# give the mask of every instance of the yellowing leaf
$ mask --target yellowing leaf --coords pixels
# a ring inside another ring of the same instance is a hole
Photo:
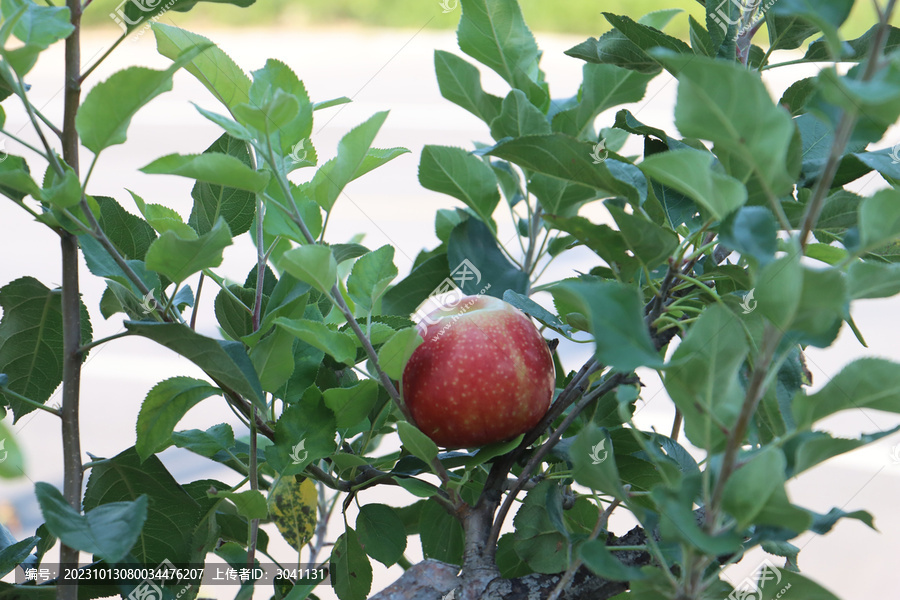
[[[286,541],[299,552],[313,537],[317,523],[317,489],[314,481],[298,476],[281,478],[270,492],[268,499],[268,510],[271,518]]]

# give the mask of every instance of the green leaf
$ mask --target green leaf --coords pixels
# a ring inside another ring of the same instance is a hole
[[[435,501],[429,500],[424,503],[420,519],[420,536],[424,557],[456,565],[461,565],[464,545],[464,536],[462,527],[457,519],[449,514],[446,510]]]
[[[789,248],[788,254],[777,259],[759,271],[754,284],[755,295],[760,312],[778,328],[784,330],[789,326],[797,312],[803,288],[803,272],[800,262],[800,253],[795,244]],[[748,307],[753,306],[749,299],[746,303]]]
[[[673,401],[683,414],[686,436],[694,445],[712,451],[720,449],[725,442],[727,436],[718,426],[731,427],[736,420],[745,395],[738,376],[748,352],[748,345],[745,339],[745,333],[738,320],[728,309],[718,305],[710,305],[691,327],[681,343],[672,355],[664,380],[665,387]]]
[[[385,293],[382,299],[382,314],[407,316],[415,312],[421,303],[450,276],[447,254],[439,254],[424,261],[406,277]]]
[[[436,444],[422,432],[412,424],[402,421],[397,424],[398,431],[403,447],[413,455],[420,459],[430,466],[433,461],[436,460],[439,450]]]
[[[178,234],[178,236],[187,239],[197,239],[197,234],[189,225],[185,224],[179,213],[173,209],[159,204],[146,203],[142,198],[133,192],[129,192],[138,209],[150,226],[159,233],[163,233],[167,231],[172,231]]]
[[[849,297],[843,273],[836,269],[819,269],[803,268],[802,288],[796,315],[791,324],[791,338],[804,346],[811,345],[822,348],[830,346],[836,338],[843,322],[849,316]]]
[[[514,518],[515,532],[514,547],[517,555],[523,559],[532,570],[541,573],[557,573],[566,569],[568,562],[569,541],[565,529],[562,533],[550,514],[562,514],[562,500],[558,484],[554,481],[543,481],[528,492],[521,507]]]
[[[573,467],[573,477],[579,483],[593,489],[624,499],[627,495],[623,487],[614,455],[614,450],[607,431],[590,423],[578,433],[568,451],[569,458]]]
[[[19,478],[25,474],[24,454],[11,431],[0,420],[0,455],[4,456],[4,461],[0,463],[0,478],[9,479]],[[5,414],[5,410],[0,407],[0,414]]]
[[[819,420],[834,413],[852,408],[881,410],[900,414],[900,365],[886,360],[874,358],[864,358],[852,362],[833,378],[819,391],[810,395],[797,394],[793,402],[793,415],[799,427],[807,427]]]
[[[537,198],[546,215],[574,216],[582,204],[600,197],[596,189],[580,184],[567,182],[561,179],[549,176],[542,173],[533,174],[529,183],[529,192]]]
[[[853,0],[833,0],[824,5],[810,0],[779,0],[769,9],[769,13],[775,18],[788,19],[799,19],[801,24],[814,26],[815,30],[822,31],[834,56],[840,55],[842,44],[838,34],[838,29],[848,17],[854,5]]]
[[[265,452],[268,463],[283,477],[302,473],[306,466],[313,462],[329,456],[334,453],[336,447],[335,442],[336,427],[334,414],[325,405],[318,393],[313,393],[305,396],[284,410],[275,425],[275,444],[267,447]]]
[[[596,117],[605,110],[618,105],[640,101],[644,97],[648,83],[656,73],[642,73],[609,64],[594,64],[588,63],[583,66],[583,80],[580,91],[578,105],[573,108],[561,111],[553,117],[554,129],[583,140],[585,135],[593,137],[593,127]]]
[[[507,290],[503,296],[503,300],[552,329],[567,335],[571,333],[571,327],[565,324],[556,316],[529,298],[512,290]]]
[[[771,445],[743,462],[736,471],[732,473],[725,485],[722,500],[722,507],[736,518],[738,529],[742,529],[750,525],[776,489],[784,485],[786,464],[785,457],[781,450]]]
[[[607,21],[614,27],[616,31],[624,36],[643,51],[653,48],[663,48],[675,52],[688,54],[692,53],[689,46],[677,38],[668,35],[656,28],[644,23],[642,18],[641,22],[637,22],[626,16],[605,12],[603,14]]]
[[[554,227],[571,234],[581,243],[585,245],[603,259],[612,270],[618,280],[628,282],[640,269],[640,264],[638,260],[629,254],[627,246],[621,233],[604,224],[596,225],[584,217],[579,216],[563,218],[554,218],[545,214],[545,220]],[[560,312],[561,316],[566,317],[565,313]]]
[[[151,456],[143,463],[133,447],[92,467],[85,492],[83,505],[88,514],[109,503],[138,502],[142,496],[147,500],[146,519],[138,530],[137,543],[129,546],[131,554],[137,562],[155,565],[167,559],[176,564],[190,562],[193,555],[192,547],[194,532],[201,520],[205,511],[178,483],[166,469],[156,456]]]
[[[413,477],[404,477],[396,476],[392,479],[401,487],[414,496],[421,498],[428,498],[440,493],[440,489],[432,484]]]
[[[603,13],[605,18],[613,25],[613,29],[597,39],[592,38],[566,51],[567,55],[592,63],[611,64],[642,73],[655,75],[661,69],[658,61],[645,51],[653,48],[660,47],[681,53],[692,54],[691,48],[676,38],[671,37],[650,25],[635,21],[625,16]]]
[[[870,143],[879,140],[890,126],[895,123],[900,113],[900,65],[890,60],[885,67],[876,71],[875,75],[869,80],[863,80],[864,64],[857,65],[851,68],[846,76],[839,76],[833,68],[822,69],[818,77],[820,95],[810,100],[810,109],[828,121],[830,125],[836,126],[833,104],[859,117],[851,142]]]
[[[267,392],[275,393],[290,379],[295,367],[293,352],[295,338],[287,332],[279,329],[259,341],[249,352],[250,358],[259,376],[262,389]]]
[[[50,532],[70,547],[94,554],[110,563],[115,563],[126,556],[136,543],[147,518],[148,506],[148,497],[143,495],[130,502],[109,502],[93,508],[82,515],[71,507],[59,491],[49,483],[39,482],[34,486],[43,517]]]
[[[638,568],[626,565],[617,559],[613,553],[614,546],[607,547],[605,541],[597,540],[589,540],[580,547],[579,554],[585,565],[598,576],[611,581],[631,581],[643,579],[645,575]]]
[[[12,571],[29,556],[40,540],[39,537],[33,536],[17,541],[10,535],[8,530],[4,526],[0,525],[0,577],[5,576]]]
[[[111,146],[124,143],[132,119],[139,110],[157,96],[172,89],[172,77],[177,70],[184,66],[207,47],[196,44],[177,56],[169,68],[163,71],[154,70],[143,67],[133,67],[117,72],[105,81],[94,86],[84,99],[77,113],[75,125],[83,145],[96,154]]]
[[[894,241],[900,236],[900,192],[892,189],[886,189],[878,192],[872,196],[864,199],[859,207],[859,227],[862,248],[870,250]]]
[[[724,222],[720,232],[720,241],[728,247],[744,255],[753,257],[763,266],[772,261],[777,250],[777,225],[771,211],[765,207],[755,206],[744,206],[734,213]]]
[[[311,198],[324,209],[329,212],[347,184],[354,179],[364,163],[367,155],[376,135],[387,117],[388,112],[379,112],[346,134],[338,144],[337,156],[327,162],[318,169],[311,181],[309,190]]]
[[[100,214],[98,218],[101,228],[114,246],[126,260],[143,260],[149,247],[156,236],[151,226],[144,220],[126,211],[115,199],[101,196],[94,196],[100,208]]]
[[[255,301],[255,290],[241,287],[237,285],[230,285],[226,287],[228,292],[224,289],[220,290],[214,301],[214,311],[220,327],[226,335],[235,340],[241,339],[252,334],[253,330],[252,306]]]
[[[47,175],[44,187],[41,191],[41,199],[56,208],[71,208],[77,205],[81,200],[83,192],[77,175],[71,167],[64,165],[64,174],[62,178],[54,171],[50,170]]]
[[[485,93],[481,85],[481,74],[477,68],[458,56],[441,50],[436,50],[434,57],[436,75],[441,94],[446,99],[460,106],[488,124],[500,114],[502,98]]]
[[[878,298],[887,298],[900,293],[900,264],[888,264],[860,261],[851,264],[847,274],[847,286],[851,299]]]
[[[862,522],[872,529],[876,531],[873,518],[871,514],[865,511],[860,510],[851,512],[846,512],[838,508],[833,508],[827,513],[823,514],[819,514],[809,511],[813,517],[813,521],[809,529],[820,535],[828,533],[839,520],[843,518],[851,518]]]
[[[270,491],[267,503],[269,514],[284,538],[297,552],[301,552],[303,548],[314,536],[318,522],[317,516],[318,498],[316,481],[297,476],[280,477],[277,482]]]
[[[280,317],[275,320],[276,324],[306,343],[327,353],[337,361],[352,366],[356,361],[356,344],[353,337],[349,334],[332,330],[323,323],[306,319],[288,319],[284,317]]]
[[[861,36],[855,39],[843,42],[840,57],[842,61],[861,61],[869,55],[872,42],[880,25],[874,25]],[[805,60],[821,62],[826,62],[832,59],[827,42],[823,37],[810,43],[804,58]],[[883,54],[888,55],[900,47],[900,29],[889,25],[887,38],[884,43]]]
[[[807,431],[799,433],[788,439],[784,446],[784,450],[788,460],[787,465],[787,477],[793,477],[810,468],[822,463],[831,458],[851,451],[894,434],[900,430],[900,425],[891,429],[870,434],[863,434],[858,438],[849,439],[834,437],[829,432],[819,431]]]
[[[707,210],[712,218],[721,220],[729,213],[742,206],[747,201],[747,192],[740,181],[716,171],[713,166],[714,155],[703,151],[686,148],[653,154],[645,159],[638,167],[649,177],[684,194]]]
[[[440,146],[426,145],[422,151],[418,174],[420,184],[427,189],[452,196],[472,208],[482,221],[487,224],[492,223],[492,215],[500,200],[496,177],[490,166],[477,157],[459,148]]]
[[[676,490],[660,485],[653,489],[650,496],[658,508],[660,517],[659,529],[662,540],[684,542],[708,555],[718,556],[737,551],[741,548],[742,537],[729,528],[717,535],[709,535],[698,523],[697,515],[693,511],[694,500],[700,495],[700,474],[683,477],[680,487]]]
[[[145,173],[177,175],[218,186],[228,187],[258,193],[265,189],[269,180],[269,173],[256,171],[233,155],[207,151],[202,154],[186,155],[172,154],[159,158],[139,170]]]
[[[400,560],[407,546],[407,538],[403,523],[394,509],[383,504],[374,503],[362,506],[357,517],[356,526],[360,543],[368,555],[388,567]]]
[[[410,152],[408,149],[399,147],[385,149],[375,148],[370,148],[367,152],[360,166],[354,174],[352,179],[354,180],[402,155]]]
[[[210,386],[208,382],[187,377],[173,377],[156,384],[147,394],[142,404],[137,421],[137,441],[135,447],[142,460],[168,447],[171,443],[171,437],[176,425],[191,408],[208,397],[221,394],[220,389]]]
[[[739,178],[744,170],[751,169],[776,197],[792,190],[795,178],[790,169],[790,148],[795,131],[794,125],[788,113],[773,102],[760,78],[733,61],[720,61],[698,56],[677,55],[652,51],[677,76],[679,83],[675,114],[676,125],[682,135],[714,141],[716,154],[722,157],[721,150],[733,154],[737,162],[729,173]]]
[[[757,592],[746,590],[746,593],[755,594],[759,600],[778,600],[789,591],[791,595],[795,595],[806,600],[841,600],[836,595],[801,574],[785,569],[776,569],[781,578],[773,580],[772,567],[768,570],[761,570],[756,585]],[[735,593],[744,594],[744,590]]]
[[[23,77],[35,64],[41,52],[57,41],[67,38],[74,30],[69,9],[65,7],[43,6],[28,0],[6,0],[0,7],[4,22],[4,29],[11,28],[11,32],[22,44],[8,44],[6,38],[9,34],[8,30],[4,34],[2,55],[13,69]]]
[[[363,313],[368,313],[372,310],[377,300],[382,296],[398,273],[397,267],[393,264],[394,246],[386,245],[359,258],[354,264],[347,281],[347,289],[350,296]]]
[[[30,175],[29,169],[27,163],[22,157],[7,155],[7,158],[0,165],[0,193],[18,202],[29,195],[36,197],[40,196],[40,189]]]
[[[556,285],[550,290],[555,298],[564,300],[577,308],[579,312],[587,317],[595,343],[595,357],[601,363],[622,371],[630,371],[640,366],[661,367],[662,361],[654,346],[644,320],[642,300],[637,289],[617,282],[603,281],[566,281]]]
[[[407,362],[417,347],[422,344],[424,340],[416,328],[408,327],[398,331],[378,350],[378,361],[383,371],[393,380],[400,380]]]
[[[518,137],[531,134],[546,134],[551,132],[550,124],[543,112],[533,105],[521,90],[513,89],[503,101],[500,114],[490,122],[491,135],[496,141],[506,137]]]
[[[309,284],[319,291],[329,295],[337,280],[337,262],[331,248],[327,246],[315,245],[305,245],[285,252],[277,265],[296,278]]]
[[[628,213],[612,204],[606,207],[615,221],[628,247],[633,253],[648,269],[652,269],[665,262],[679,245],[678,235],[674,231],[658,226],[647,218]]]
[[[185,65],[185,69],[193,75],[224,105],[229,108],[249,100],[250,79],[236,63],[215,45],[211,45]],[[206,37],[169,25],[157,22],[152,25],[159,53],[173,60],[186,49],[198,46],[204,46],[211,43]]]
[[[231,109],[238,122],[259,132],[262,138],[274,131],[278,131],[286,127],[293,121],[297,120],[300,115],[300,104],[296,98],[283,90],[277,88],[272,95],[259,104],[245,103],[235,105]]]
[[[544,108],[549,99],[539,67],[540,52],[532,34],[525,23],[518,2],[514,0],[462,0],[462,14],[457,32],[458,43],[461,50],[496,72],[511,86],[524,92],[532,104],[540,108]]]
[[[220,266],[223,258],[222,253],[224,248],[232,244],[232,236],[225,221],[220,217],[211,230],[195,239],[187,239],[178,235],[175,231],[166,231],[150,245],[146,255],[146,267],[163,275],[173,282],[180,283],[193,274],[203,269]]]
[[[304,85],[290,68],[282,62],[274,59],[268,59],[264,68],[253,72],[253,83],[250,89],[249,105],[253,107],[268,107],[270,121],[268,130],[274,141],[274,146],[284,153],[291,152],[295,144],[308,138],[312,132],[313,116],[313,106]],[[276,118],[272,112],[279,97],[285,95],[299,105],[292,118]]]
[[[470,295],[485,294],[500,298],[506,290],[511,289],[518,292],[524,292],[528,283],[528,275],[509,261],[502,253],[491,231],[487,225],[476,219],[468,219],[454,228],[449,240],[447,254],[448,264],[453,266],[450,276],[464,293]]]
[[[338,429],[353,428],[365,419],[377,402],[379,387],[375,380],[366,379],[351,387],[345,388],[331,388],[323,392],[325,405],[334,413]]]
[[[264,519],[268,517],[268,513],[266,501],[266,497],[258,490],[246,490],[241,492],[219,492],[210,497],[222,498],[226,498],[233,502],[237,510],[238,514],[248,519]]]
[[[210,232],[220,217],[224,219],[234,237],[248,231],[255,217],[255,195],[243,189],[198,180],[191,192],[194,203],[188,222],[200,235]],[[228,155],[237,159],[250,169],[250,156],[245,143],[227,134],[222,134],[203,154]]]
[[[609,196],[617,195],[626,197],[632,204],[639,205],[646,201],[647,184],[643,175],[634,165],[611,159],[599,162],[594,157],[595,145],[561,133],[552,133],[548,135],[532,135],[501,142],[487,153],[508,160],[524,168],[568,182],[580,183],[599,190]]]
[[[6,382],[0,389],[0,398],[11,407],[15,421],[36,409],[31,405],[24,403],[12,396],[3,394],[2,388],[6,388],[39,403],[45,404],[62,381],[63,373],[63,322],[60,290],[49,290],[35,278],[24,277],[13,281],[0,288],[0,306],[4,310],[0,323],[0,372],[7,377]],[[90,343],[92,331],[86,308],[81,303],[81,344]]]
[[[127,330],[155,341],[186,358],[202,369],[220,384],[233,390],[253,403],[262,410],[267,410],[259,380],[243,345],[238,342],[228,342],[209,338],[197,333],[184,324],[176,323],[162,323],[126,321],[125,326]]]
[[[368,596],[372,582],[372,567],[364,551],[361,546],[356,532],[348,526],[336,542],[333,549],[330,562],[330,572],[335,592],[341,600],[365,600]]]
[[[230,425],[222,423],[213,426],[204,431],[196,429],[174,432],[171,436],[172,443],[179,448],[184,448],[209,459],[219,452],[223,452],[233,447],[235,443],[233,430]]]

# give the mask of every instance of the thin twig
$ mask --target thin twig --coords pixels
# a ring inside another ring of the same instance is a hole
[[[522,470],[515,484],[510,490],[499,509],[493,523],[487,542],[489,549],[496,545],[504,521],[517,495],[540,463],[558,442],[562,435],[586,407],[591,402],[625,382],[632,374],[624,373],[615,373],[588,394],[584,395],[575,405],[557,429],[550,434],[549,438],[534,454]]]

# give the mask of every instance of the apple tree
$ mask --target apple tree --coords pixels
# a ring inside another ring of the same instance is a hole
[[[843,40],[839,30],[855,3],[848,0],[705,3],[705,20],[690,19],[689,44],[663,32],[679,8],[632,17],[603,13],[613,29],[566,52],[584,68],[576,97],[554,97],[540,67],[541,52],[515,0],[462,0],[457,53],[435,51],[435,72],[442,96],[485,122],[485,141],[467,149],[428,144],[418,158],[420,185],[453,198],[434,217],[439,246],[421,251],[408,275],[400,278],[392,247],[371,248],[327,236],[328,218],[346,185],[407,151],[374,145],[387,113],[375,113],[344,136],[334,157],[319,157],[312,136],[314,120],[347,98],[312,100],[299,76],[275,57],[249,74],[208,39],[174,26],[152,23],[158,52],[172,61],[166,70],[130,66],[97,83],[80,55],[81,14],[96,4],[0,0],[0,96],[25,107],[28,123],[8,123],[0,110],[1,133],[28,151],[0,161],[0,193],[60,237],[62,286],[54,289],[30,275],[0,287],[0,414],[16,420],[37,409],[59,417],[64,448],[64,489],[38,482],[34,491],[45,523],[18,542],[0,527],[0,574],[40,566],[58,541],[61,569],[78,569],[80,582],[0,583],[0,600],[83,599],[132,594],[142,582],[121,578],[112,589],[89,579],[108,567],[202,564],[214,554],[236,567],[294,559],[269,555],[270,522],[308,565],[325,567],[340,600],[361,600],[372,594],[372,561],[405,567],[405,575],[374,598],[677,599],[775,597],[787,586],[799,599],[832,600],[836,597],[798,570],[796,537],[809,530],[824,535],[842,518],[874,525],[866,511],[817,513],[792,503],[784,482],[823,462],[897,431],[866,433],[844,440],[815,425],[825,417],[856,407],[900,413],[900,365],[873,357],[852,362],[814,394],[803,359],[806,347],[828,348],[845,326],[864,342],[849,309],[854,302],[899,293],[900,163],[889,150],[872,150],[900,114],[900,31],[889,25],[896,2],[879,4],[879,20],[860,38]],[[441,292],[498,297],[533,319],[551,351],[556,372],[551,406],[527,432],[483,446],[441,448],[416,427],[401,391],[404,368],[423,340],[415,324]],[[195,108],[222,131],[200,155],[164,154],[140,170],[192,179],[192,213],[180,216],[150,189],[92,195],[91,176],[127,137],[130,121],[184,69],[210,93]],[[144,337],[193,362],[206,376],[165,378],[149,391],[136,418],[137,443],[114,456],[86,459],[78,436],[81,366],[90,350],[125,336]],[[65,112],[59,124],[32,104],[26,80],[42,51],[64,43]],[[652,80],[665,71],[678,80],[674,130],[666,131],[619,107],[643,99]],[[156,454],[174,445],[232,469],[230,480],[176,481]],[[644,377],[656,372],[677,412],[670,436],[651,429],[635,412]],[[122,41],[167,10],[188,11],[200,0],[121,4]],[[815,76],[798,80],[777,100],[761,81],[766,70],[800,62],[828,64]],[[733,586],[721,572],[757,546],[774,556],[754,586]],[[246,233],[254,245],[253,268],[238,281],[217,274],[224,248]],[[180,418],[202,401],[226,404],[241,422],[179,431]],[[319,582],[300,575],[257,586],[277,600],[315,598]],[[576,247],[594,257],[587,273],[547,268]],[[5,445],[0,477],[14,476],[21,457],[6,424],[0,424]],[[159,582],[164,597],[196,598],[198,578]],[[121,333],[94,340],[92,318],[122,320]],[[105,280],[103,297],[82,299],[78,284],[84,276]],[[577,342],[594,348],[584,364],[566,364],[564,349]],[[864,197],[847,184],[877,173],[883,189]],[[393,486],[399,501],[391,506],[369,500],[375,486]],[[630,531],[610,531],[609,518],[618,510],[639,523]],[[509,88],[497,96],[480,85],[487,68]],[[497,219],[511,217],[517,236],[511,244],[499,239]],[[197,320],[217,323],[221,339],[199,334]],[[609,217],[598,223],[580,212],[588,203]],[[426,559],[413,566],[405,555],[417,543]],[[35,145],[14,135],[25,124],[34,132]],[[802,59],[774,60],[805,45]],[[62,384],[61,407],[46,402]],[[255,586],[249,581],[236,595],[249,598]],[[245,7],[254,0],[218,0]],[[79,552],[93,556],[79,568]]]

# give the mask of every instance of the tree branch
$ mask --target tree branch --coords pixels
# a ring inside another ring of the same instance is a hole
[[[60,230],[61,248],[63,344],[63,372],[61,413],[64,472],[63,494],[70,506],[80,513],[83,476],[81,455],[79,414],[81,369],[82,364],[81,341],[81,303],[79,287],[79,250],[76,236],[66,230]],[[74,30],[65,41],[65,75],[64,112],[62,133],[63,158],[78,176],[79,170],[79,141],[75,120],[80,103],[80,34],[81,6],[79,0],[66,0]],[[78,567],[79,551],[62,543],[60,550],[60,567],[62,571]],[[57,594],[58,600],[78,600],[78,586],[74,585],[58,586]],[[62,176],[62,169],[36,122],[35,127],[57,172]]]

